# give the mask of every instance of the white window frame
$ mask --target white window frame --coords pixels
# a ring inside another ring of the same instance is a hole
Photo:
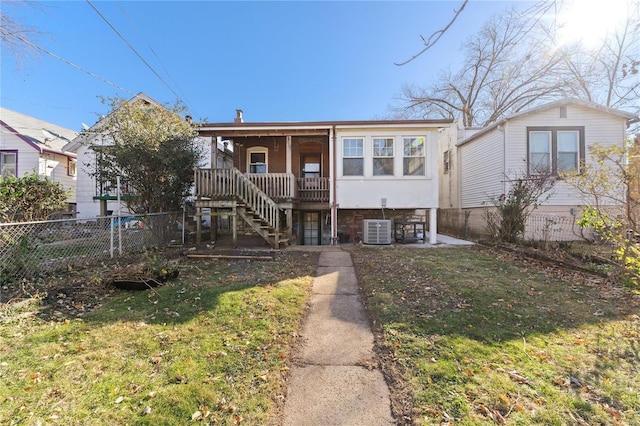
[[[364,176],[364,155],[365,137],[343,137],[342,140],[342,172],[343,176]],[[345,160],[360,160],[360,167],[362,171],[360,174],[350,174],[345,173]],[[357,146],[355,147],[347,146],[347,142],[358,142],[359,140],[360,144],[359,151]]]
[[[14,158],[13,162],[13,166],[8,169],[12,175],[17,177],[18,173],[18,151],[0,151],[0,176],[4,177],[8,176],[5,163],[5,157],[12,156]]]
[[[427,141],[425,136],[405,136],[402,138],[403,150],[403,176],[417,176],[422,177],[426,176],[427,170],[426,152],[427,150]],[[422,173],[407,173],[407,162],[416,159],[422,159]],[[414,149],[411,145],[407,150],[407,141],[411,144],[416,140],[421,140],[421,153],[416,153],[412,150]]]
[[[552,141],[553,135],[551,130],[531,130],[529,133],[528,164],[528,172],[532,175],[536,175],[550,173],[552,169],[553,156],[552,153]],[[533,134],[542,135],[547,135],[547,149],[545,150],[533,151],[531,140]],[[546,167],[542,171],[539,167],[541,163],[537,162],[534,165],[533,157],[534,153],[536,155],[546,155],[547,161]]]
[[[247,163],[246,167],[247,173],[254,174],[264,174],[268,173],[268,164],[269,160],[268,155],[268,148],[264,147],[251,147],[247,148],[246,159],[246,163]],[[251,160],[252,154],[264,154],[265,158],[264,163],[252,163]],[[252,172],[251,170],[252,166],[261,164],[264,164],[264,172],[256,171]]]
[[[373,176],[394,176],[395,148],[395,138],[391,137],[372,137],[372,164]],[[376,160],[386,160],[383,162],[390,163],[390,170],[385,170],[384,167],[376,167]],[[384,141],[384,147],[376,147],[376,143],[380,141]],[[379,172],[386,172],[387,173],[381,173]]]

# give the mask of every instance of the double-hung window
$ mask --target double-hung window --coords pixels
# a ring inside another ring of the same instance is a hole
[[[403,174],[406,176],[425,176],[425,137],[405,137],[403,140]]]
[[[258,147],[252,147],[247,150],[248,158],[248,167],[249,173],[259,174],[263,174],[268,172],[268,151],[266,148]]]
[[[13,176],[17,176],[17,152],[13,151],[7,151],[3,152],[0,152],[0,176],[5,177]]]
[[[394,174],[394,138],[373,138],[373,176],[388,176]]]
[[[345,138],[343,141],[343,176],[364,176],[364,138]]]
[[[530,127],[528,130],[528,172],[531,174],[559,174],[568,173],[580,170],[580,162],[584,160],[585,152],[584,127],[562,127],[546,128]]]

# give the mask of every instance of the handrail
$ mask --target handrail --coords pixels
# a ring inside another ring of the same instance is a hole
[[[240,172],[237,168],[218,168],[216,169],[197,169],[195,175],[195,183],[196,195],[203,196],[210,196],[214,194],[218,197],[222,197],[237,198],[243,202],[263,220],[268,223],[271,228],[275,230],[277,236],[280,230],[280,218],[278,205],[262,190],[246,176]]]

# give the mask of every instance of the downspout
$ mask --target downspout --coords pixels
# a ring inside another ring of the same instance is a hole
[[[336,149],[337,147],[336,126],[334,124],[330,132],[330,138],[332,141],[333,156],[332,161],[332,174],[331,179],[332,183],[332,187],[331,222],[331,235],[332,245],[337,245],[338,241],[337,236],[337,215],[336,188],[337,190],[336,178],[337,164],[336,166],[337,158],[337,153]]]

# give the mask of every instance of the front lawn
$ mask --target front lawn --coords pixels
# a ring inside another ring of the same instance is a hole
[[[363,295],[378,335],[376,344],[392,394],[394,415],[403,423],[475,425],[481,424],[558,425],[640,425],[640,299],[634,291],[604,282],[600,277],[563,270],[550,264],[519,258],[512,254],[476,246],[468,248],[417,249],[402,247],[353,248],[352,253]]]
[[[317,264],[317,253],[293,253],[276,254],[273,261],[239,260],[181,260],[179,278],[162,287],[140,292],[115,291],[107,298],[94,303],[90,312],[83,309],[88,298],[74,300],[74,288],[85,293],[95,288],[97,294],[103,285],[94,275],[72,271],[57,278],[71,280],[61,286],[48,285],[49,293],[38,293],[21,301],[14,300],[0,304],[0,425],[73,425],[188,424],[195,421],[204,424],[278,424],[285,392],[288,360],[294,336],[301,321],[309,289]]]

